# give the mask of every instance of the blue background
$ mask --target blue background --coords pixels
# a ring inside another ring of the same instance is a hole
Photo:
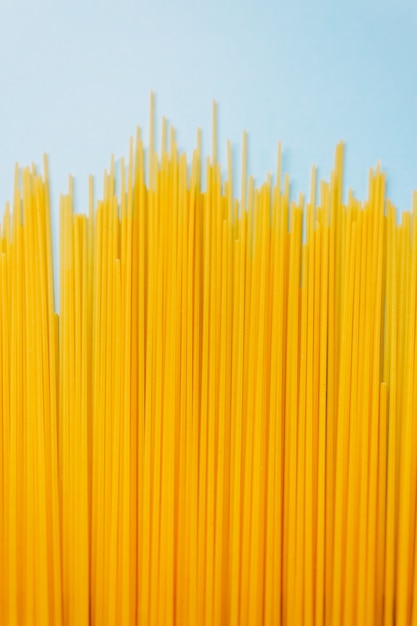
[[[359,198],[365,197],[369,167],[380,159],[388,177],[388,194],[400,210],[410,209],[412,192],[417,185],[417,16],[411,4],[385,3],[314,4],[305,2],[240,2],[184,0],[173,2],[58,2],[25,4],[0,0],[0,207],[11,197],[15,162],[41,164],[43,152],[49,153],[52,185],[54,242],[57,242],[57,217],[59,193],[66,191],[68,173],[75,175],[76,210],[87,211],[87,175],[95,174],[101,194],[101,176],[113,152],[117,160],[128,153],[129,138],[140,124],[148,142],[149,93],[155,91],[159,135],[162,114],[176,127],[180,148],[190,153],[195,144],[197,126],[203,129],[203,148],[207,154],[211,147],[211,99],[219,103],[219,155],[225,170],[227,137],[232,141],[234,157],[239,164],[242,130],[249,131],[249,170],[260,184],[268,171],[275,171],[278,139],[283,141],[285,168],[291,175],[293,193],[308,192],[311,166],[316,162],[320,176],[327,177],[333,162],[334,146],[342,137],[346,143],[345,180]]]

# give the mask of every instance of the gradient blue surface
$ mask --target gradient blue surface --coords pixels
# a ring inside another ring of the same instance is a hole
[[[401,211],[410,207],[412,190],[417,187],[417,70],[417,22],[415,10],[405,5],[352,3],[317,6],[302,0],[295,3],[263,2],[230,3],[213,0],[209,3],[187,0],[175,2],[124,3],[108,2],[37,3],[28,8],[15,1],[0,5],[0,206],[11,197],[15,161],[23,165],[33,162],[40,163],[45,150],[50,156],[55,241],[59,192],[66,191],[69,172],[75,176],[77,210],[86,211],[88,174],[97,176],[100,191],[102,173],[114,152],[116,159],[127,153],[129,138],[139,124],[148,138],[149,92],[155,90],[158,121],[164,114],[177,129],[180,147],[188,152],[194,147],[197,126],[203,128],[203,149],[210,151],[211,105],[213,97],[219,104],[219,155],[224,165],[226,138],[231,138],[235,159],[240,159],[241,134],[244,128],[249,132],[249,170],[260,183],[268,170],[274,172],[278,139],[283,140],[284,166],[293,180],[293,192],[308,191],[311,165],[316,162],[321,176],[328,176],[336,142],[343,137],[346,143],[346,182],[359,198],[366,194],[368,170],[379,158],[388,176],[388,194]]]

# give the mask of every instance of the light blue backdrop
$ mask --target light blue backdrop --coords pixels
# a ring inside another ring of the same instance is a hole
[[[18,2],[0,0],[0,206],[11,196],[14,164],[40,163],[45,150],[50,158],[55,242],[57,238],[57,212],[59,192],[66,191],[68,172],[75,176],[77,210],[86,211],[88,174],[93,173],[99,180],[113,152],[117,158],[127,153],[129,138],[139,123],[148,137],[149,90],[155,90],[158,118],[165,114],[177,129],[180,148],[190,151],[194,146],[197,126],[202,126],[204,150],[210,150],[211,102],[214,97],[219,103],[220,158],[225,165],[225,141],[230,137],[236,157],[240,158],[241,134],[244,128],[249,132],[249,170],[260,183],[268,170],[274,171],[278,139],[283,140],[285,169],[291,173],[294,192],[308,191],[311,164],[316,163],[322,176],[328,176],[336,142],[342,138],[346,141],[346,181],[360,198],[366,193],[368,167],[380,160],[388,175],[388,194],[401,210],[410,208],[412,190],[417,187],[417,21],[415,11],[405,4],[353,2],[320,4],[309,2],[238,2],[186,0],[173,2],[70,2],[33,3],[29,9]]]

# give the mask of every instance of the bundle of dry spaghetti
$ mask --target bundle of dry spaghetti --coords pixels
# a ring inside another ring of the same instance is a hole
[[[191,163],[178,152],[174,131],[163,124],[161,152],[155,151],[152,112],[150,142],[146,157],[140,133],[131,142],[128,163],[105,172],[103,198],[96,202],[91,182],[89,216],[73,214],[72,181],[67,195],[60,197],[59,316],[55,309],[47,161],[41,176],[34,167],[17,171],[13,205],[6,207],[0,241],[0,623],[5,624],[177,624],[181,625],[244,624],[417,624],[416,490],[417,486],[417,201],[397,226],[394,206],[385,197],[385,178],[379,167],[369,175],[369,197],[363,202],[342,195],[343,145],[338,145],[331,179],[317,186],[314,168],[309,200],[290,201],[289,176],[282,177],[280,150],[276,175],[257,189],[246,173],[246,139],[244,135],[240,200],[233,197],[231,148],[224,180],[216,156],[215,129],[212,156],[202,163],[200,133]]]

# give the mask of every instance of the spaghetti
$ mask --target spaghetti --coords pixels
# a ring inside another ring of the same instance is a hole
[[[291,200],[289,177],[283,175],[280,145],[276,178],[257,188],[246,172],[247,140],[244,133],[240,201],[233,197],[231,144],[225,181],[217,159],[216,109],[214,105],[212,155],[203,164],[200,131],[190,165],[178,149],[173,131],[164,119],[160,155],[154,142],[154,102],[152,96],[148,162],[139,130],[116,178],[114,159],[104,177],[103,198],[97,201],[91,178],[88,216],[74,215],[72,178],[60,202],[59,315],[54,308],[48,166],[41,175],[34,167],[16,171],[13,204],[6,206],[0,240],[0,620],[3,624],[317,624],[417,624],[416,488],[417,484],[417,195],[397,226],[394,206],[385,197],[385,177],[379,166],[370,173],[368,198],[361,203],[350,194],[343,202],[343,144],[338,145],[330,181],[317,184],[313,168],[310,199]],[[206,190],[201,185],[201,168],[206,167]]]

